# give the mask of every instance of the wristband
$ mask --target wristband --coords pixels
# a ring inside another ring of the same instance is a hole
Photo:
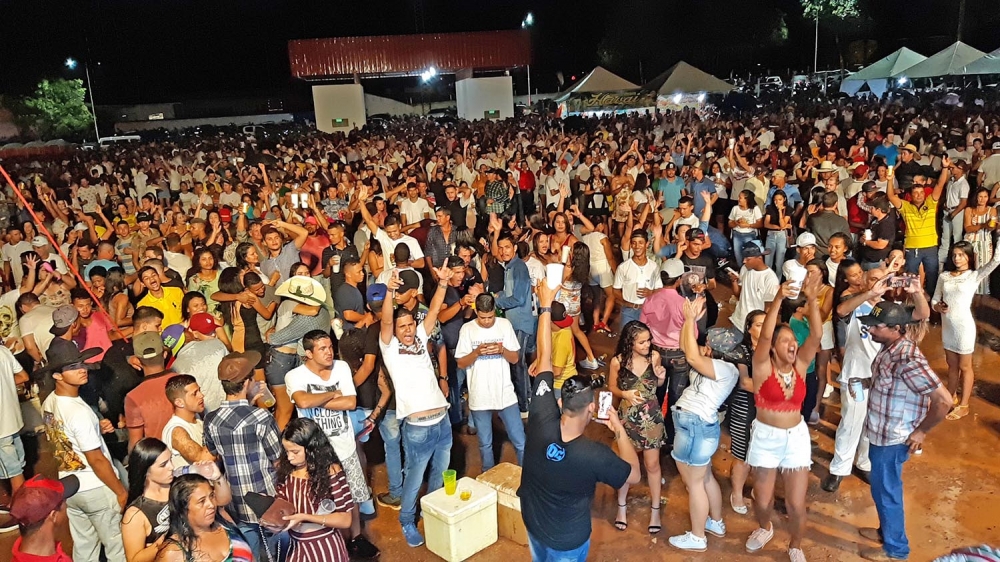
[[[539,315],[546,313],[550,313],[550,315],[552,310],[550,305],[546,307],[540,307],[539,310]]]

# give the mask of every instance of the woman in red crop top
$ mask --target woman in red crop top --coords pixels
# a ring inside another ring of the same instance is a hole
[[[790,327],[777,322],[783,299],[795,297],[796,292],[790,282],[784,283],[768,308],[753,359],[753,379],[757,411],[746,462],[756,469],[754,485],[754,510],[759,526],[748,538],[746,548],[748,552],[760,551],[774,536],[771,520],[775,484],[778,472],[782,474],[791,533],[788,552],[791,562],[806,562],[800,545],[806,526],[806,495],[811,457],[811,442],[808,428],[800,412],[806,393],[805,372],[821,347],[822,319],[816,298],[823,284],[819,275],[809,274],[800,290],[808,302],[809,336],[800,348]]]

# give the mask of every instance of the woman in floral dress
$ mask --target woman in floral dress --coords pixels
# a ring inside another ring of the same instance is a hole
[[[660,507],[661,476],[659,456],[661,447],[665,444],[665,430],[660,406],[656,397],[656,388],[664,384],[666,372],[660,361],[659,353],[653,350],[650,330],[643,322],[631,321],[623,327],[615,355],[611,362],[608,381],[608,386],[613,395],[620,399],[619,416],[631,442],[641,452],[647,475],[651,501],[651,511],[648,533],[655,534],[661,530]],[[627,528],[626,503],[629,485],[625,484],[618,492],[618,512],[615,523],[616,529],[623,531]]]

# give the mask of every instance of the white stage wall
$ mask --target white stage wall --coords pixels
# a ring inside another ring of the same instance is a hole
[[[455,85],[457,102],[458,117],[471,120],[477,120],[487,118],[507,119],[514,116],[514,106],[512,80],[510,76],[474,78],[456,81]],[[499,112],[488,116],[487,112]]]
[[[363,88],[360,84],[335,84],[333,85],[317,85],[312,87],[315,114],[318,130],[325,132],[348,132],[353,129],[363,127],[366,123],[365,98]]]

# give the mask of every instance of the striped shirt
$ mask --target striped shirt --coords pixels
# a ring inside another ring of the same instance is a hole
[[[917,345],[910,338],[902,337],[891,344],[884,346],[875,357],[872,367],[872,384],[866,423],[866,428],[871,444],[877,446],[887,446],[903,444],[924,419],[929,409],[930,395],[941,383]]]
[[[342,534],[336,529],[319,525],[306,523],[290,530],[291,546],[286,562],[346,562],[350,560]],[[277,496],[292,503],[298,513],[313,514],[320,514],[322,501],[329,500],[333,502],[332,513],[349,513],[354,508],[354,502],[345,471],[341,470],[330,476],[329,497],[315,497],[307,480],[291,476],[278,486]]]
[[[207,413],[204,421],[205,445],[212,454],[222,458],[226,475],[232,489],[232,502],[229,507],[230,514],[240,523],[257,523],[258,519],[243,498],[250,491],[273,497],[276,493],[274,464],[284,452],[280,442],[279,432],[275,420],[267,410],[251,406],[248,400],[223,401],[217,410]]]

